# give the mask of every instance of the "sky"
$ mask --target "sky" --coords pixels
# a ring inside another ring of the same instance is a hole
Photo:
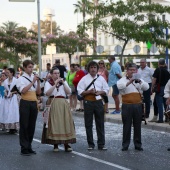
[[[30,29],[31,27],[32,22],[37,23],[37,1],[33,2],[9,2],[9,0],[0,0],[0,26],[2,26],[2,23],[9,21],[13,21],[19,24],[19,26],[24,26]],[[82,20],[82,15],[80,14],[74,14],[74,10],[75,8],[73,4],[76,4],[78,0],[40,0],[40,16],[41,20],[45,19],[43,15],[43,13],[44,9],[49,8],[54,10],[55,14],[53,18],[54,22],[55,20],[60,27],[60,28],[66,32],[72,31],[76,31],[77,23],[81,22]]]

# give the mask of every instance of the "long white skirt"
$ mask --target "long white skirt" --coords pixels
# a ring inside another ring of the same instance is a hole
[[[11,129],[18,129],[19,127],[19,107],[18,103],[17,96],[15,93],[12,98],[4,98],[1,100],[0,115],[0,128]]]

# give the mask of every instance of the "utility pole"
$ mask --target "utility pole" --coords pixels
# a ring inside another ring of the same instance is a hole
[[[148,17],[149,22],[150,24],[151,14],[149,10]],[[148,47],[147,52],[148,57],[150,54],[150,49]],[[149,0],[149,5],[151,5],[151,0]],[[149,29],[149,31],[150,31],[150,30]]]
[[[93,38],[95,41],[94,45],[93,46],[93,54],[96,54],[97,38],[97,30],[93,24]],[[93,18],[95,18],[97,14],[98,11],[95,9],[93,12]],[[98,0],[94,0],[94,7],[97,7],[98,5]]]

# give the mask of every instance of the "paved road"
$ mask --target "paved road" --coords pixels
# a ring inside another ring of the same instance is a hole
[[[84,126],[83,118],[79,117],[74,117],[75,125],[76,126],[77,142],[76,144],[72,145],[74,152],[72,153],[64,153],[62,144],[60,147],[61,150],[57,153],[52,152],[53,147],[49,145],[44,145],[40,144],[40,141],[42,129],[42,124],[41,115],[39,115],[37,122],[35,137],[33,144],[33,148],[37,151],[37,155],[30,156],[28,157],[20,155],[19,144],[17,135],[10,135],[0,131],[0,170],[22,170],[20,169],[29,170],[86,170],[90,169],[95,170],[116,170],[120,169],[125,170],[125,169],[140,170],[166,170],[170,169],[170,152],[167,151],[167,147],[170,146],[170,133],[159,132],[147,129],[142,129],[143,143],[144,152],[135,151],[132,141],[129,149],[126,153],[121,151],[122,129],[122,125],[107,122],[105,123],[106,139],[106,145],[109,149],[106,151],[99,151],[96,149],[90,152],[87,149],[86,136]],[[96,143],[96,138],[95,127],[94,130],[94,137]]]

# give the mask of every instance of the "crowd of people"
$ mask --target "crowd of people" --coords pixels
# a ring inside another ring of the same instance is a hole
[[[122,151],[127,151],[130,143],[132,123],[134,130],[134,142],[135,150],[143,151],[141,135],[141,125],[142,117],[149,118],[150,114],[151,94],[155,92],[154,100],[153,104],[154,108],[154,117],[150,122],[162,123],[168,121],[168,117],[164,117],[164,112],[170,104],[170,76],[164,59],[159,59],[158,68],[154,70],[147,66],[147,59],[141,59],[139,70],[134,62],[125,64],[125,75],[122,74],[121,66],[117,62],[114,56],[109,56],[108,60],[110,63],[110,71],[107,70],[104,60],[100,60],[99,62],[91,61],[85,67],[84,71],[79,64],[70,64],[70,71],[60,64],[60,60],[56,60],[52,68],[50,63],[47,63],[46,71],[42,72],[40,76],[33,74],[34,63],[30,60],[25,60],[17,75],[15,73],[15,69],[4,67],[3,71],[0,78],[0,129],[9,133],[14,134],[19,130],[19,138],[21,149],[21,154],[26,155],[37,154],[32,148],[32,143],[37,119],[38,109],[43,112],[44,122],[41,140],[42,144],[50,144],[54,146],[55,153],[59,150],[58,145],[63,143],[66,152],[70,152],[73,150],[70,144],[76,143],[76,130],[71,111],[75,111],[84,112],[85,127],[87,138],[88,150],[92,150],[96,147],[93,138],[93,115],[95,119],[97,138],[97,145],[99,150],[106,150],[105,141],[104,114],[109,113],[108,104],[109,102],[108,97],[109,87],[112,87],[112,96],[115,102],[115,110],[111,114],[122,114],[123,130]],[[120,109],[120,94],[122,99],[122,105]],[[80,108],[77,108],[77,99],[80,104]],[[143,103],[145,103],[146,108],[143,110]]]

